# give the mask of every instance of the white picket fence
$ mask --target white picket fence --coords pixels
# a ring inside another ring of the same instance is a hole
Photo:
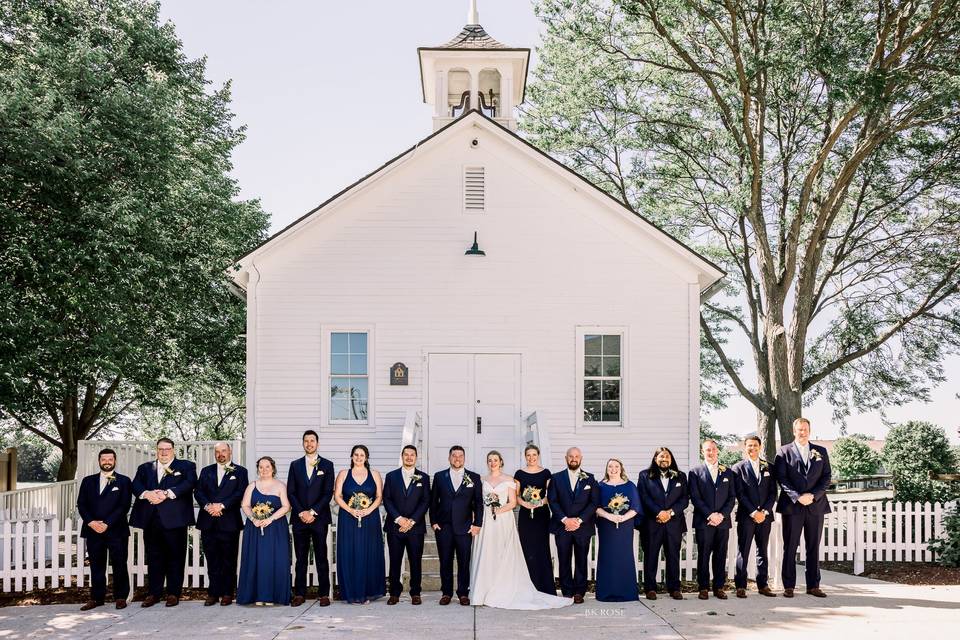
[[[820,560],[853,560],[856,573],[861,573],[865,561],[929,562],[936,559],[927,546],[930,540],[943,534],[944,505],[923,503],[835,502],[825,522],[820,554]],[[68,518],[61,522],[55,519],[0,524],[0,582],[3,592],[23,592],[37,589],[89,585],[89,569],[85,564],[84,540],[79,537],[80,522]],[[205,586],[206,577],[198,530],[190,529],[184,586],[201,588]],[[145,586],[147,572],[141,530],[131,529],[129,568],[133,587]],[[770,543],[770,583],[775,589],[780,583],[780,569],[783,550],[780,523],[779,518],[774,522]],[[696,549],[691,526],[681,551],[681,578],[692,581],[695,577]],[[327,539],[331,584],[335,584],[334,533],[331,529]],[[731,532],[728,559],[729,577],[733,576],[736,554],[736,527]],[[589,578],[595,580],[598,540],[594,538],[589,567]],[[642,569],[638,535],[634,533],[634,546],[638,577]],[[315,581],[315,564],[311,557],[308,581],[312,586]],[[556,552],[551,538],[551,547],[556,572]],[[755,565],[751,559],[750,576],[755,577]],[[660,562],[659,580],[663,579],[664,565]],[[693,513],[688,509],[686,516],[689,527]],[[798,558],[803,559],[802,544]]]

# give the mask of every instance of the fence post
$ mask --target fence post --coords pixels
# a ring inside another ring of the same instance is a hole
[[[861,520],[866,514],[866,509],[857,509],[853,511],[853,551],[854,555],[853,560],[853,571],[855,575],[862,575],[865,570],[865,551],[863,543],[863,534]]]

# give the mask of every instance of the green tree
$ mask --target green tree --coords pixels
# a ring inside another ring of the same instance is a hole
[[[911,421],[891,428],[887,436],[882,454],[883,464],[893,477],[896,500],[905,502],[916,501],[944,502],[960,497],[960,491],[946,483],[929,479],[929,473],[956,473],[958,463],[945,432],[941,427],[925,421]]]
[[[830,457],[832,468],[839,478],[847,478],[874,475],[881,465],[880,456],[867,445],[864,438],[856,435],[837,439]]]
[[[535,7],[546,28],[522,126],[532,141],[555,154],[639,215],[644,215],[718,262],[728,273],[725,289],[702,306],[701,331],[737,392],[756,407],[759,432],[772,456],[777,426],[782,442],[792,441],[792,424],[805,402],[825,395],[841,421],[852,409],[868,410],[928,397],[929,387],[943,381],[942,358],[960,350],[960,198],[960,81],[960,8],[957,0],[843,1],[760,0],[537,0]],[[723,330],[734,330],[750,348],[751,370],[745,373],[720,337]]]
[[[243,360],[244,309],[230,293],[223,271],[264,237],[268,220],[257,201],[237,201],[238,187],[229,175],[231,151],[244,139],[229,109],[229,86],[213,89],[205,76],[205,62],[186,59],[172,24],[160,24],[158,3],[135,0],[8,0],[0,4],[0,411],[63,452],[57,479],[74,478],[78,440],[100,435],[137,403],[149,403],[172,384],[209,368],[234,377]]]

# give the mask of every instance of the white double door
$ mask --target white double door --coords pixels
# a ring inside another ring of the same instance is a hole
[[[487,472],[485,460],[489,451],[496,450],[501,453],[505,462],[505,472],[512,473],[517,467],[520,455],[519,428],[521,417],[520,391],[521,387],[521,354],[487,354],[433,353],[428,356],[427,423],[428,428],[429,466],[432,473],[447,467],[449,447],[460,444],[465,450],[467,468],[484,476]]]

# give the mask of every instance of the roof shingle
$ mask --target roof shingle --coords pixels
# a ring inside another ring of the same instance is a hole
[[[497,41],[486,32],[480,24],[470,24],[464,26],[461,32],[448,42],[437,47],[445,49],[509,49],[511,48]]]

